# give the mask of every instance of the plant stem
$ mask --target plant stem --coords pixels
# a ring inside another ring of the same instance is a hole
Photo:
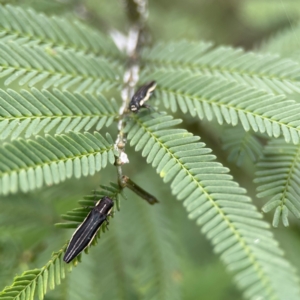
[[[126,0],[125,4],[131,24],[126,41],[126,51],[128,60],[128,64],[123,79],[123,88],[121,92],[122,104],[119,111],[118,134],[114,147],[118,152],[120,156],[115,156],[115,164],[117,168],[118,180],[120,186],[125,188],[126,184],[123,176],[122,165],[129,162],[125,149],[127,138],[126,134],[123,132],[126,124],[126,118],[129,112],[128,108],[130,100],[134,93],[135,87],[139,78],[139,59],[142,42],[144,39],[144,28],[147,17],[147,0],[141,0],[137,1],[131,0]],[[119,41],[116,40],[117,46]],[[120,35],[118,35],[118,36],[120,40]]]

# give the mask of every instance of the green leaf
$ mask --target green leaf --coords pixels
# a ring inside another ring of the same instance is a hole
[[[60,87],[64,89],[74,89],[78,92],[87,91],[100,91],[104,89],[108,89],[116,85],[121,82],[121,73],[119,69],[110,64],[107,60],[72,51],[68,51],[63,49],[55,49],[50,52],[45,48],[38,46],[19,45],[18,43],[11,41],[6,42],[0,42],[0,78],[5,77],[4,85],[9,85],[17,81],[20,86],[27,84],[29,87],[36,86],[39,82],[43,88],[56,87]]]
[[[263,149],[262,145],[253,132],[249,131],[245,131],[241,126],[230,128],[226,128],[222,133],[222,139],[223,145],[222,149],[229,152],[228,161],[235,162],[237,166],[241,166],[244,162],[245,158],[249,158],[252,162],[256,162],[261,154]]]
[[[9,5],[4,6],[0,5],[0,41],[5,42],[13,40],[21,45],[24,44],[33,46],[38,44],[44,46],[50,53],[54,49],[58,48],[80,52],[95,57],[102,57],[112,61],[118,61],[122,59],[122,55],[118,50],[113,41],[99,32],[84,25],[76,21],[73,22],[59,17],[49,17],[43,14],[38,13],[31,9],[27,10],[22,8]]]
[[[56,133],[73,131],[77,132],[83,130],[87,131],[94,127],[100,130],[104,125],[108,126],[113,119],[117,117],[117,112],[113,98],[109,101],[102,95],[93,96],[88,93],[83,94],[77,93],[72,93],[55,89],[51,92],[47,90],[39,90],[32,88],[30,92],[26,90],[22,90],[18,93],[10,89],[6,91],[0,89],[0,105],[2,109],[0,112],[0,139],[6,139],[9,135],[13,139],[17,138],[20,134],[25,133],[25,137],[28,138],[32,135],[35,135],[42,131],[47,133],[56,126]]]
[[[277,94],[286,94],[300,91],[300,65],[295,61],[285,59],[272,55],[263,55],[252,52],[245,52],[241,49],[237,49],[221,46],[213,48],[210,43],[196,42],[180,41],[178,42],[159,43],[150,49],[146,49],[143,53],[143,59],[145,63],[145,71],[149,74],[158,69],[165,71],[187,71],[193,74],[197,74],[200,76],[209,76],[215,79],[220,78],[226,80],[233,81],[242,86],[254,87],[254,88]]]
[[[297,218],[300,218],[300,191],[299,187],[300,181],[300,175],[299,171],[300,167],[300,149],[299,145],[286,144],[283,139],[270,140],[264,151],[264,155],[257,165],[261,169],[256,172],[256,179],[253,181],[259,184],[257,197],[267,197],[271,198],[264,206],[262,209],[266,213],[276,208],[273,223],[277,228],[281,215],[284,226],[288,226],[288,211],[292,212]]]
[[[158,85],[155,91],[157,97],[163,101],[164,105],[168,108],[175,100],[180,108],[183,101],[188,108],[192,117],[197,115],[201,120],[204,117],[211,121],[215,115],[219,124],[227,123],[232,125],[236,125],[239,119],[245,131],[249,131],[251,127],[254,132],[266,133],[270,136],[279,137],[282,133],[287,142],[299,143],[300,125],[299,115],[300,111],[300,104],[292,100],[287,100],[284,95],[276,95],[268,93],[264,91],[246,87],[229,81],[217,79],[208,76],[194,75],[189,72],[184,72],[180,71],[174,72],[168,72],[158,71],[153,73],[146,79],[153,78],[157,81]]]
[[[67,246],[68,245],[64,245],[62,249],[52,255],[51,259],[45,266],[40,269],[37,269],[26,271],[21,275],[15,277],[12,285],[5,288],[0,294],[0,299],[4,300],[7,299],[13,300],[22,299],[34,299],[34,295],[38,295],[39,299],[43,299],[45,294],[47,290],[47,285],[51,289],[55,288],[55,284],[60,284],[62,278],[64,278],[62,269],[66,268],[66,264],[62,262],[62,256]],[[56,267],[56,272],[53,272],[54,266]]]
[[[229,269],[236,272],[236,280],[240,288],[244,290],[245,297],[251,299],[258,297],[269,299],[299,299],[299,289],[297,278],[292,267],[283,257],[283,251],[279,248],[277,243],[269,229],[269,225],[263,221],[261,213],[257,212],[249,197],[245,196],[246,191],[237,184],[228,173],[228,169],[224,167],[219,163],[214,161],[215,157],[209,153],[210,150],[204,147],[204,143],[198,142],[199,138],[184,130],[169,128],[162,130],[155,130],[155,125],[170,121],[173,117],[167,116],[155,115],[155,124],[151,116],[140,113],[131,116],[132,122],[128,123],[125,129],[129,136],[131,131],[137,124],[150,139],[154,139],[156,147],[145,146],[149,152],[148,161],[159,173],[165,182],[171,182],[172,193],[176,195],[179,200],[184,200],[183,204],[186,208],[190,218],[195,219],[198,225],[203,225],[202,230],[212,242],[215,252],[221,255],[222,259]],[[131,139],[131,146],[136,145]],[[171,160],[175,166],[170,167]],[[197,147],[199,151],[192,152]],[[176,165],[176,172],[172,171]]]
[[[6,195],[9,193],[14,193],[19,189],[24,192],[38,188],[45,184],[50,185],[59,183],[72,176],[79,178],[82,176],[92,175],[107,165],[108,160],[111,164],[112,160],[108,158],[114,155],[114,146],[110,144],[98,133],[93,134],[87,133],[83,134],[72,132],[64,135],[57,135],[54,137],[47,134],[45,138],[38,135],[35,140],[31,140],[17,139],[10,143],[5,143],[0,149],[0,193]],[[88,159],[91,155],[95,159]]]

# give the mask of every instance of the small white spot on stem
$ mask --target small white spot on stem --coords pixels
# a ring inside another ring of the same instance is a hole
[[[125,152],[121,152],[120,156],[120,160],[121,164],[125,164],[130,162],[129,161],[127,154]]]

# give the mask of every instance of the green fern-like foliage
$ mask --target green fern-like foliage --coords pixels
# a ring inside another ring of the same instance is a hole
[[[67,246],[68,245],[64,245],[64,247],[57,252],[52,255],[51,259],[43,268],[39,269],[30,270],[25,272],[21,275],[16,277],[13,284],[3,290],[0,295],[0,299],[7,300],[12,300],[27,299],[31,300],[35,299],[35,295],[37,294],[39,299],[43,299],[47,289],[54,289],[56,285],[60,284],[62,279],[65,277],[65,272],[71,268],[71,266],[67,266],[62,260],[62,256]]]
[[[52,17],[9,5],[0,7],[0,139],[6,140],[0,148],[0,194],[5,195],[19,191],[26,192],[48,185],[58,184],[68,178],[92,175],[114,162],[118,154],[111,136],[79,131],[99,130],[118,119],[118,108],[113,100],[106,99],[123,85],[124,66],[130,59],[122,54],[108,37],[69,18]],[[258,172],[259,196],[269,195],[273,198],[263,207],[266,212],[277,206],[273,224],[277,226],[281,217],[284,224],[288,226],[288,211],[300,216],[298,185],[298,146],[300,139],[300,104],[292,100],[291,95],[300,92],[300,67],[296,61],[267,54],[258,54],[228,47],[214,47],[210,44],[183,41],[157,44],[143,51],[141,61],[141,82],[157,80],[156,96],[166,108],[174,112],[190,113],[193,117],[235,126],[223,137],[224,148],[231,151],[229,158],[235,158],[239,164],[247,153],[253,161],[262,151],[253,131],[265,134],[272,138],[285,137],[275,142],[271,140],[259,165],[263,169]],[[165,183],[170,183],[172,192],[183,204],[191,219],[195,219],[229,270],[235,272],[235,280],[247,299],[300,299],[300,289],[294,269],[283,257],[283,252],[264,221],[243,188],[233,181],[227,170],[198,138],[185,130],[173,128],[181,122],[167,115],[139,112],[125,117],[127,139],[156,170]],[[119,221],[119,229],[113,228],[108,241],[109,247],[101,249],[102,257],[111,256],[110,261],[103,264],[114,270],[102,279],[98,287],[99,276],[89,277],[98,290],[106,284],[100,297],[105,299],[126,298],[170,300],[180,299],[174,278],[174,245],[169,242],[164,213],[155,218],[156,208],[149,208],[142,202],[133,206],[141,224],[131,228],[130,218]],[[3,300],[43,299],[46,292],[58,285],[68,269],[62,258],[67,245],[64,245],[43,268],[28,271],[19,276],[0,295]],[[68,222],[56,224],[60,228],[75,228],[83,221],[95,201],[107,194],[116,200],[115,209],[120,207],[119,196],[123,189],[113,183],[79,201],[81,206],[61,215]],[[136,227],[146,236],[146,240],[140,242],[135,233]],[[109,281],[113,277],[116,289],[112,291]],[[81,259],[79,255],[74,261],[75,266]],[[126,259],[133,263],[126,267]],[[106,89],[110,94],[99,94]],[[134,246],[134,251],[123,251]]]
[[[17,81],[20,86],[27,84],[31,87],[41,83],[43,88],[56,87],[61,87],[64,89],[71,89],[76,87],[76,91],[80,92],[84,90],[91,91],[100,91],[104,89],[108,89],[120,82],[121,77],[118,69],[113,67],[107,60],[93,57],[80,53],[58,49],[49,49],[36,46],[30,47],[27,45],[21,45],[12,41],[7,42],[0,42],[0,77],[5,79],[4,84],[9,85]]]
[[[300,212],[298,184],[299,183],[298,174],[299,164],[298,159],[298,146],[287,144],[281,139],[277,140],[271,140],[264,150],[264,155],[258,165],[260,169],[256,174],[255,182],[259,184],[257,197],[272,197],[263,207],[263,211],[267,213],[274,209],[273,227],[277,227],[281,219],[284,226],[289,226],[289,221],[288,217],[289,211],[298,218],[300,217]],[[299,24],[281,31],[266,41],[263,42],[259,49],[260,52],[267,53],[275,53],[279,54],[283,57],[293,58],[295,61],[299,61],[299,41],[297,38],[300,28]]]
[[[228,161],[235,162],[238,167],[242,165],[247,156],[252,162],[256,162],[261,154],[263,149],[262,145],[255,135],[254,135],[252,131],[246,131],[240,126],[230,128],[226,128],[222,134],[223,150],[230,152],[228,156]]]
[[[138,151],[142,151],[142,155],[147,157],[147,162],[153,166],[165,182],[171,182],[172,193],[177,196],[178,200],[184,200],[183,204],[189,213],[189,218],[196,219],[197,225],[203,225],[202,231],[213,243],[215,252],[220,254],[222,259],[230,270],[237,272],[236,279],[238,285],[245,290],[245,297],[252,299],[259,297],[269,299],[275,298],[286,299],[297,299],[300,294],[296,284],[297,280],[291,272],[291,265],[282,258],[283,252],[279,248],[271,233],[268,229],[269,225],[261,220],[262,216],[251,203],[249,197],[245,196],[245,190],[232,180],[231,176],[227,174],[228,170],[215,160],[215,156],[210,154],[211,150],[204,147],[204,143],[198,142],[199,138],[181,129],[172,129],[174,125],[179,124],[181,120],[174,120],[169,116],[157,116],[153,119],[142,115],[132,115],[132,121],[126,127],[130,143]],[[277,268],[281,268],[282,276],[277,273]]]
[[[240,85],[262,89],[275,94],[287,94],[300,91],[300,68],[297,62],[290,60],[282,59],[277,56],[269,55],[262,55],[250,52],[246,53],[241,49],[236,49],[228,47],[222,47],[212,48],[211,44],[205,43],[195,43],[184,41],[179,42],[161,43],[150,49],[145,50],[143,57],[146,64],[144,70],[150,73],[157,69],[173,71],[181,71],[185,70],[193,74],[198,74],[204,76],[208,75],[214,79],[223,79],[236,82]]]
[[[122,55],[108,38],[104,38],[101,34],[89,29],[78,23],[56,18],[50,18],[30,10],[29,11],[11,6],[1,6],[0,13],[0,77],[5,79],[4,84],[9,85],[17,81],[20,86],[27,85],[31,87],[40,83],[43,88],[56,87],[60,87],[64,89],[75,89],[80,92],[86,90],[93,92],[111,88],[119,83],[121,79],[120,62]],[[118,65],[115,64],[117,58]]]
[[[114,163],[114,155],[118,155],[114,151],[112,138],[107,133],[107,140],[97,132],[93,134],[87,133],[83,134],[72,132],[65,135],[58,135],[54,137],[50,135],[46,135],[46,137],[37,136],[35,140],[31,140],[17,139],[10,143],[4,144],[0,149],[0,188],[1,194],[15,193],[19,188],[24,192],[38,188],[44,184],[49,185],[56,184],[74,176],[79,179],[82,176],[93,175],[102,168],[106,167],[108,162]]]
[[[0,5],[0,41],[5,42],[13,40],[19,44],[32,46],[37,45],[41,45],[45,47],[72,50],[76,52],[80,52],[93,57],[103,57],[113,62],[117,62],[122,58],[122,54],[118,50],[112,41],[99,32],[85,26],[78,22],[71,22],[66,19],[54,17],[48,17],[43,14],[39,14],[33,10],[26,10],[22,8],[9,5],[4,6]]]
[[[12,285],[5,288],[0,294],[0,299],[7,300],[12,300],[27,299],[31,300],[36,299],[35,296],[40,300],[44,299],[44,295],[47,293],[48,289],[53,290],[55,286],[61,284],[62,278],[64,280],[66,271],[70,272],[72,269],[72,265],[77,265],[81,260],[81,255],[75,258],[71,264],[67,265],[63,260],[63,255],[67,247],[66,243],[58,252],[54,252],[50,260],[46,265],[39,269],[30,270],[25,272],[20,276],[16,276]],[[84,200],[80,201],[81,204],[93,206],[95,199],[101,198],[105,195],[117,200],[121,191],[118,185],[110,184],[112,185],[102,186],[102,190],[96,191],[93,196],[86,196]],[[80,207],[69,212],[63,217],[68,220],[72,219],[74,222],[74,219],[80,222],[70,224],[66,223],[57,224],[58,227],[73,228],[78,226],[87,215],[87,207]],[[97,236],[86,250],[88,253],[89,248],[97,243],[101,231],[99,231]],[[106,228],[102,226],[104,232]]]
[[[10,136],[12,139],[17,138],[20,134],[25,133],[25,138],[29,138],[31,135],[35,135],[42,131],[46,133],[50,132],[55,127],[57,133],[72,131],[89,130],[94,126],[99,131],[104,125],[109,126],[117,116],[117,107],[113,98],[109,101],[99,93],[96,97],[90,94],[71,93],[67,91],[62,91],[55,89],[51,92],[47,90],[39,90],[32,88],[30,92],[26,90],[22,90],[19,92],[9,89],[6,91],[0,89],[0,105],[2,108],[0,112],[0,138],[5,139]]]
[[[143,299],[151,299],[166,300],[181,299],[180,288],[175,276],[179,269],[179,256],[178,245],[174,242],[173,233],[171,230],[169,219],[166,215],[167,211],[157,205],[157,209],[149,210],[147,205],[140,201],[134,205],[131,215],[132,218],[137,218],[140,225],[139,229],[131,232],[132,236],[138,236],[139,240],[135,242],[136,247],[140,249],[147,249],[139,259],[139,264],[145,266],[145,268],[134,268],[132,271],[131,280],[135,288],[138,292],[139,297]],[[131,255],[131,260],[137,259]],[[134,212],[137,216],[133,215]]]
[[[300,194],[299,187],[300,181],[299,177],[300,163],[300,150],[299,145],[286,144],[284,140],[280,139],[275,140],[271,140],[265,148],[264,151],[264,156],[258,164],[261,170],[257,172],[255,182],[259,184],[257,197],[272,197],[263,207],[263,211],[266,212],[276,209],[274,215],[273,222],[273,226],[277,227],[281,219],[283,224],[287,226],[289,225],[288,218],[288,213],[291,212],[298,218],[300,218]]]
[[[189,112],[193,116],[197,116],[201,119],[206,118],[211,121],[215,115],[219,125],[225,122],[234,126],[240,121],[245,131],[249,131],[251,129],[255,132],[267,133],[269,136],[278,137],[283,134],[287,142],[299,143],[299,127],[300,123],[299,119],[300,105],[293,100],[287,100],[284,95],[276,95],[252,88],[246,88],[231,81],[216,79],[209,76],[195,75],[188,72],[168,72],[158,71],[150,75],[158,81],[156,93],[159,98],[161,98],[166,108],[170,108],[174,113],[179,107],[183,113]]]

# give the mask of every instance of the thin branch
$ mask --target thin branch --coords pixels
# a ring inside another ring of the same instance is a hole
[[[122,105],[119,111],[118,135],[114,145],[119,154],[120,155],[115,157],[115,165],[117,166],[118,180],[121,187],[125,187],[126,183],[124,180],[122,169],[122,165],[129,162],[125,149],[127,138],[126,134],[124,132],[124,128],[126,124],[126,118],[128,115],[128,108],[130,100],[134,93],[135,87],[139,78],[139,63],[140,51],[144,37],[144,27],[147,16],[147,0],[141,0],[137,1],[131,0],[127,0],[125,5],[131,9],[134,7],[136,10],[136,14],[138,17],[133,19],[131,10],[128,10],[128,17],[132,24],[129,30],[128,36],[126,40],[126,51],[128,59],[128,66],[123,78],[123,88],[121,93]],[[120,41],[116,41],[117,46],[121,44]]]

